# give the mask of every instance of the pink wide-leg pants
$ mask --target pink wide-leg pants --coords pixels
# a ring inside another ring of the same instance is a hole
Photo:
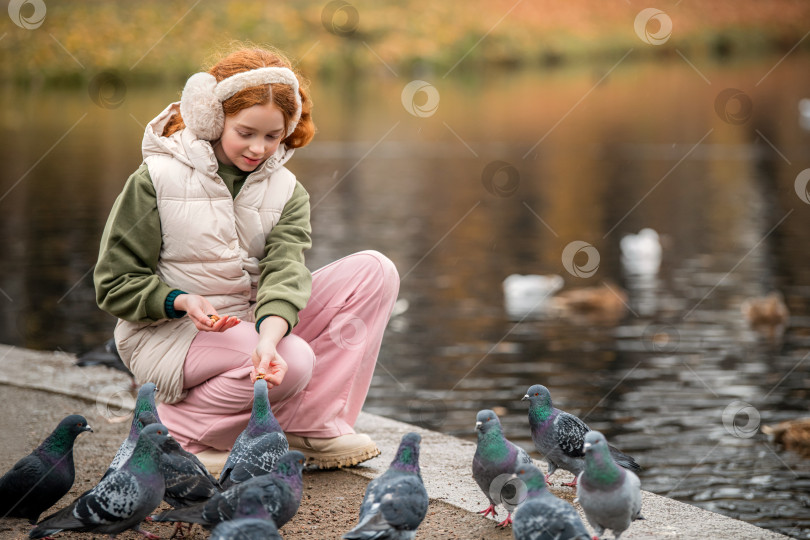
[[[329,438],[351,433],[367,394],[384,332],[398,294],[399,276],[393,263],[377,251],[364,251],[343,258],[313,272],[311,297],[305,309],[299,312],[299,324],[278,345],[277,350],[290,367],[281,384],[268,392],[273,411],[285,431],[303,436]],[[254,324],[244,322],[222,333],[199,332],[191,344],[184,365],[184,388],[188,393],[183,401],[173,404],[158,404],[158,415],[184,449],[196,453],[207,449],[228,450],[248,423],[253,402],[253,387],[249,377],[252,366],[251,355],[259,339]]]

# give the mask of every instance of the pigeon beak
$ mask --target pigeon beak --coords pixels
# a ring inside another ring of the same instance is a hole
[[[529,400],[529,395],[527,394],[525,395],[521,398],[521,401]]]
[[[86,425],[84,429],[82,430],[85,431],[94,432],[90,425]]]
[[[583,447],[583,449],[586,453],[592,446],[592,444],[590,443],[585,443]]]
[[[482,422],[478,421],[480,422],[476,422],[475,428],[476,430],[480,430],[482,425]]]

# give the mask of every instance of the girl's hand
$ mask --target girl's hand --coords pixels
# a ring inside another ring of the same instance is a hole
[[[254,365],[250,375],[251,382],[254,383],[259,378],[263,378],[267,383],[269,388],[280,385],[288,369],[286,362],[278,353],[275,345],[272,340],[264,339],[260,339],[258,344],[251,357]]]
[[[207,299],[200,295],[188,294],[181,294],[176,297],[174,301],[174,309],[180,311],[185,311],[198,330],[203,331],[223,332],[241,322],[239,318],[227,315],[220,318],[216,311]],[[215,316],[213,319],[211,315]]]

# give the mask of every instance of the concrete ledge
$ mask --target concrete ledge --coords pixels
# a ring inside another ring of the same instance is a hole
[[[470,512],[476,512],[486,506],[484,496],[471,476],[471,465],[475,447],[473,443],[382,417],[362,412],[356,427],[358,431],[368,433],[379,445],[382,455],[347,471],[371,479],[385,471],[394,455],[402,435],[414,430],[423,436],[420,462],[423,477],[430,497]],[[80,368],[74,366],[74,356],[64,353],[42,352],[0,345],[0,384],[53,392],[94,402],[99,411],[112,420],[128,416],[133,409],[134,399],[129,391],[130,379],[121,372],[99,366]],[[775,539],[787,537],[752,525],[648,492],[643,492],[643,514],[646,520],[634,522],[621,538],[650,538]],[[570,502],[575,494],[572,488],[554,486],[551,491]],[[569,474],[558,472],[552,479],[556,485],[574,478]],[[545,471],[545,463],[537,463]]]

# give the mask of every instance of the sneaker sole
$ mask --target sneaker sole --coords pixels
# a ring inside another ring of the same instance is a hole
[[[375,446],[353,454],[342,456],[325,456],[302,448],[290,447],[290,450],[297,450],[303,453],[307,460],[307,464],[318,469],[339,469],[345,467],[351,467],[380,455],[381,451]]]

